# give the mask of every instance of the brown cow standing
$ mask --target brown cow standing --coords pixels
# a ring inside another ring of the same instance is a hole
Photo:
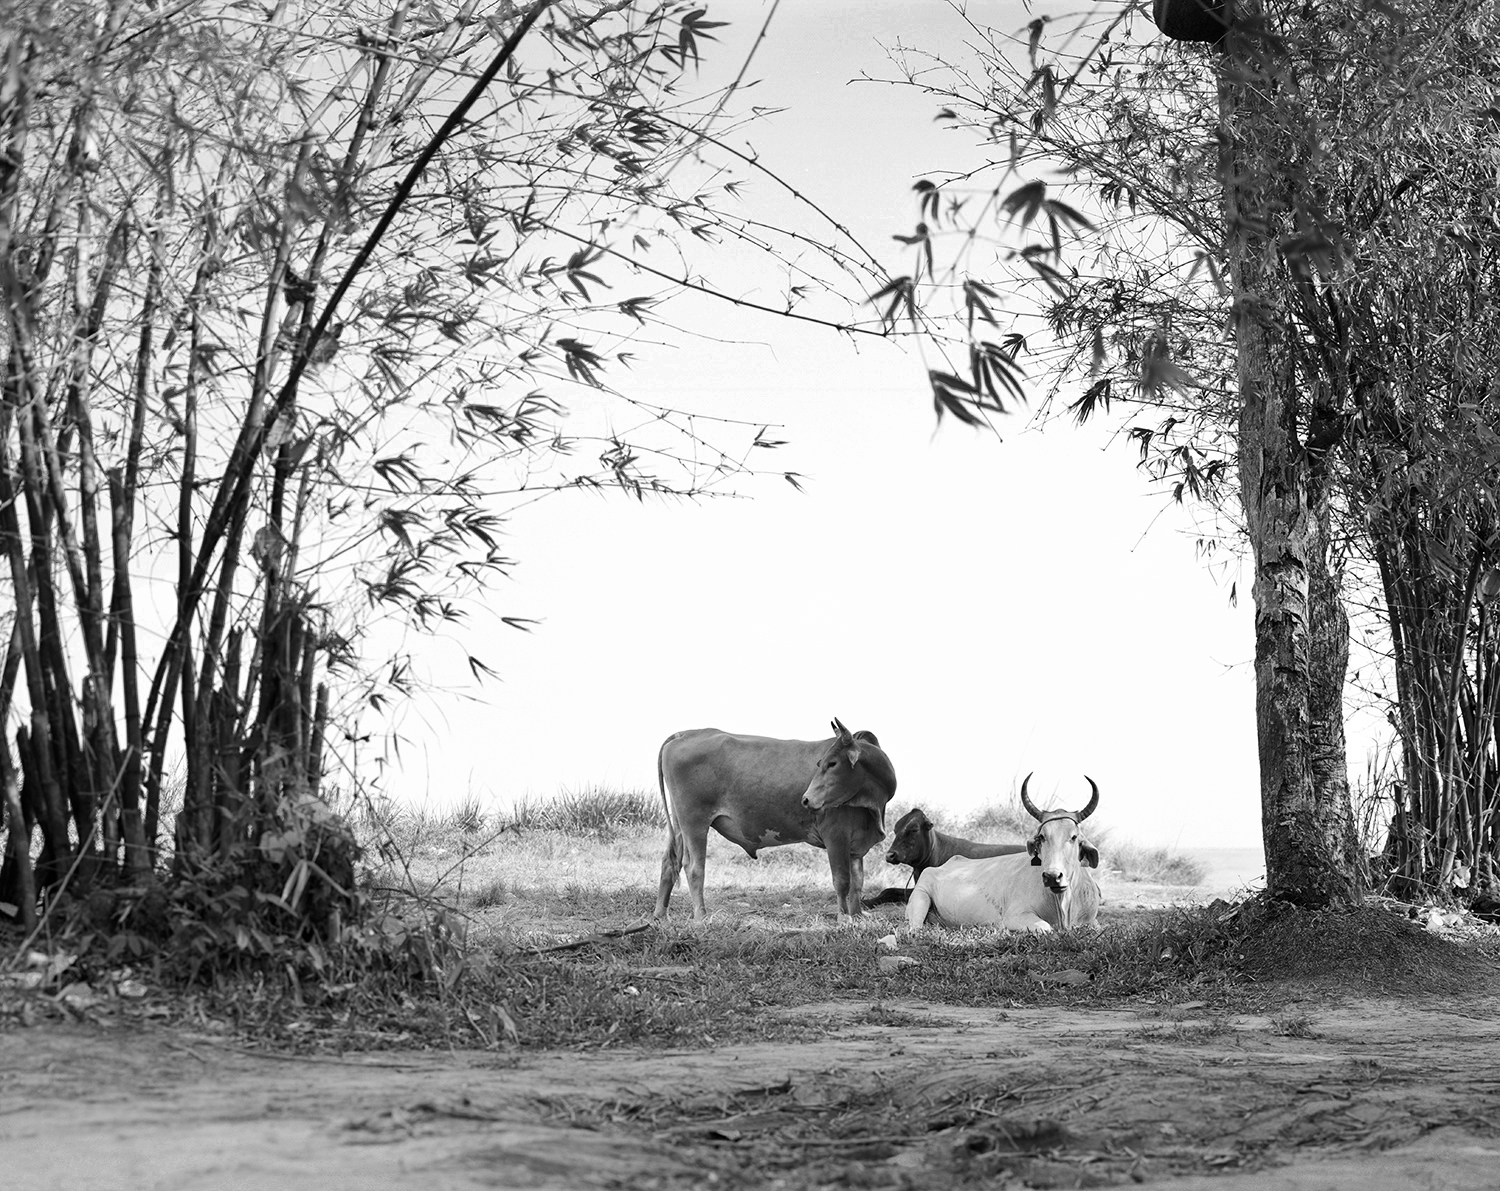
[[[806,842],[827,852],[842,921],[862,913],[863,855],[884,838],[884,810],[896,787],[894,768],[872,732],[851,733],[835,718],[833,738],[817,741],[784,740],[705,729],[677,732],[661,745],[658,763],[659,781],[668,820],[668,844],[662,867],[655,917],[665,917],[677,876],[685,864],[694,918],[705,915],[703,890],[708,832],[711,828],[755,857],[761,848]]]

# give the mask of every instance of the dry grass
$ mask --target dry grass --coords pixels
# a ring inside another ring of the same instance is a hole
[[[1110,854],[1100,876],[1109,904],[1099,930],[1044,937],[975,931],[901,933],[899,948],[916,966],[890,972],[877,962],[892,953],[877,941],[904,923],[899,910],[873,913],[856,926],[837,928],[825,855],[804,845],[768,850],[756,861],[712,835],[707,874],[708,921],[692,922],[679,884],[670,921],[632,933],[651,914],[665,841],[662,827],[648,825],[644,799],[578,797],[559,806],[533,805],[501,817],[466,808],[445,818],[411,815],[369,833],[370,855],[383,858],[372,882],[419,895],[410,904],[431,915],[437,906],[466,931],[460,954],[441,965],[453,987],[390,1016],[407,1037],[440,1029],[446,1045],[512,1024],[523,1045],[606,1047],[622,1044],[707,1045],[735,1038],[797,1037],[822,1027],[780,1010],[825,1000],[910,995],[961,1005],[1055,1004],[1105,1005],[1135,998],[1206,1001],[1220,1009],[1278,1006],[1312,983],[1454,992],[1479,987],[1494,973],[1494,948],[1454,946],[1379,908],[1342,916],[1293,912],[1256,899],[1234,908],[1225,902],[1150,910],[1117,908],[1143,889]],[[948,826],[964,835],[1004,838],[1006,818],[993,810]],[[867,884],[905,884],[906,870],[887,867],[878,851],[869,857]],[[1180,875],[1165,852],[1153,862],[1155,872]],[[1281,1027],[1290,1035],[1306,1027],[1289,1011]]]
[[[1111,829],[1090,827],[1088,836],[1101,853],[1101,864],[1122,880],[1157,885],[1196,886],[1204,882],[1205,867],[1191,856],[1168,847],[1144,845],[1119,837]],[[953,832],[966,838],[1000,842],[1020,842],[1034,830],[1034,822],[1016,800],[991,802],[972,812],[952,818],[929,811],[929,815],[940,829]]]
[[[367,849],[388,861],[383,879],[423,893],[441,889],[479,910],[535,901],[570,912],[618,904],[622,897],[652,905],[665,844],[665,822],[658,793],[590,787],[549,800],[525,800],[501,812],[487,812],[470,800],[440,814],[387,809],[364,820]],[[755,860],[711,833],[705,892],[709,905],[761,906],[779,896],[830,890],[828,860],[823,852],[800,845],[768,849]],[[1194,858],[1168,848],[1139,846],[1101,830],[1093,836],[1101,851],[1101,881],[1107,888],[1125,883],[1193,887],[1202,883],[1205,870]],[[1033,821],[1015,804],[994,803],[964,817],[934,816],[938,827],[971,838],[1019,842]],[[883,849],[875,849],[866,857],[866,884],[873,889],[909,883],[909,869],[886,865]],[[910,807],[898,801],[888,809],[887,826]]]
[[[1257,897],[1236,907],[1222,901],[1149,910],[1108,906],[1100,929],[1060,935],[1008,935],[984,930],[899,932],[897,953],[916,965],[889,971],[893,951],[881,939],[905,923],[898,907],[872,913],[853,927],[837,927],[825,855],[805,846],[771,849],[756,862],[715,836],[710,845],[707,922],[691,922],[680,889],[669,921],[648,926],[666,833],[618,813],[580,818],[595,825],[585,832],[530,826],[467,806],[445,817],[369,815],[363,826],[372,910],[351,933],[367,940],[357,969],[320,964],[315,972],[273,964],[227,966],[180,987],[182,1021],[207,1012],[243,1036],[276,1046],[352,1049],[400,1045],[610,1047],[623,1044],[708,1045],[733,1039],[798,1038],[831,1028],[823,1015],[787,1015],[784,1009],[842,999],[882,1006],[885,997],[909,997],[967,1006],[1205,1002],[1218,1011],[1283,1008],[1314,989],[1320,997],[1385,990],[1421,995],[1465,995],[1493,982],[1500,931],[1457,945],[1378,905],[1343,914],[1298,912]],[[97,948],[68,971],[108,977],[116,962]],[[1277,1029],[1294,1038],[1313,1026],[1293,1007],[1278,1019]],[[875,854],[867,875],[872,886],[905,878]],[[1101,870],[1105,892],[1141,889],[1113,870]]]

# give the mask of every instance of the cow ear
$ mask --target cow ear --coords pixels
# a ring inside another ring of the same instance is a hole
[[[1091,868],[1097,868],[1099,861],[1099,853],[1097,848],[1084,841],[1079,841],[1080,861]]]
[[[861,750],[857,745],[846,749],[846,756],[850,767],[853,768],[857,765],[862,755]]]
[[[1026,844],[1026,850],[1030,856],[1030,863],[1034,866],[1040,866],[1042,862],[1040,856],[1040,836],[1033,836],[1027,839]]]

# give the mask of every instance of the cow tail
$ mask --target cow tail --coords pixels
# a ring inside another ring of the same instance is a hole
[[[665,782],[664,769],[664,758],[665,748],[676,737],[668,737],[659,748],[658,757],[658,780],[669,837],[669,848],[674,867],[680,870],[683,861],[684,851],[680,828],[675,817]]]

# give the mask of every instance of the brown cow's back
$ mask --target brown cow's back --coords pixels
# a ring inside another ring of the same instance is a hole
[[[778,739],[736,734],[709,728],[678,732],[663,745],[662,773],[680,818],[714,828],[754,858],[760,848],[807,841],[814,815],[800,804],[815,763],[829,742]]]

